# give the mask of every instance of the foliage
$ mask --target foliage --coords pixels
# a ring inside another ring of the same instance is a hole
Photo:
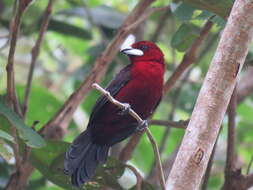
[[[115,35],[117,30],[137,2],[133,0],[127,1],[119,0],[101,1],[63,0],[53,2],[53,10],[52,15],[45,38],[42,43],[40,55],[37,61],[34,76],[26,120],[24,121],[8,106],[2,97],[0,101],[0,190],[4,187],[14,169],[13,164],[13,150],[9,147],[13,143],[17,143],[24,147],[23,142],[32,147],[30,161],[32,165],[36,168],[31,177],[27,189],[44,190],[77,189],[70,186],[70,180],[63,172],[63,164],[64,154],[69,144],[86,126],[93,105],[99,94],[91,90],[76,112],[63,140],[45,140],[36,132],[52,118],[70,95],[90,72],[96,59]],[[189,118],[203,80],[216,47],[219,33],[225,25],[227,17],[232,6],[233,0],[211,1],[186,0],[169,2],[171,10],[164,22],[162,32],[159,36],[158,43],[164,51],[167,69],[165,79],[171,76],[173,70],[180,62],[185,52],[189,50],[204,24],[208,19],[212,20],[215,24],[201,48],[195,65],[191,66],[188,77],[184,82],[179,81],[169,94],[165,96],[152,119],[171,120],[184,120]],[[23,17],[15,58],[15,74],[17,86],[17,93],[19,100],[23,103],[30,60],[30,52],[38,36],[38,32],[41,25],[43,12],[47,5],[47,1],[34,0]],[[253,110],[252,103],[253,99],[252,94],[237,107],[237,150],[244,172],[253,155],[252,146],[252,118]],[[125,166],[118,159],[110,157],[105,165],[99,167],[95,176],[90,183],[80,189],[97,189],[102,186],[109,186],[115,189],[124,189],[118,179],[125,176]],[[6,77],[5,68],[7,60],[9,44],[5,48],[6,38],[13,13],[14,0],[2,0],[0,6],[0,95],[6,95]],[[223,183],[223,174],[225,159],[224,151],[226,147],[226,128],[227,120],[225,119],[223,124],[224,126],[219,138],[212,171],[208,186],[210,190],[220,188]],[[154,162],[153,150],[145,134],[137,147],[130,161],[144,177],[148,177]],[[180,129],[172,128],[167,138],[165,149],[162,153],[162,160],[167,160],[181,141],[184,131]],[[140,33],[140,39],[150,40],[154,35],[164,13],[160,11],[153,14],[143,26],[144,34]],[[128,63],[128,58],[118,54],[107,71],[102,84],[106,85],[118,71]],[[165,129],[163,127],[154,125],[151,130],[157,142],[161,145]],[[130,172],[124,180],[124,184],[133,184],[127,189],[136,190],[136,176]],[[145,179],[141,188],[145,190],[154,189],[156,185]],[[9,129],[12,124],[18,131],[18,143],[13,137]],[[158,0],[153,6],[168,6],[168,1]],[[35,121],[39,121],[34,130],[30,127]],[[120,145],[125,146],[127,140]]]

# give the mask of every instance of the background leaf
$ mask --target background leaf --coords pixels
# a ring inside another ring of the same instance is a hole
[[[63,165],[66,151],[70,144],[65,142],[48,140],[46,146],[42,148],[38,149],[33,149],[31,153],[31,157],[30,159],[32,164],[48,179],[59,186],[69,190],[76,189],[72,186],[70,181],[70,177],[64,174],[63,169]],[[116,178],[117,179],[122,175],[125,169],[124,165],[118,161],[112,158],[108,158],[106,164],[97,168],[96,174],[89,183],[85,184],[81,189],[94,190],[99,188],[104,185],[115,188],[119,190],[122,188],[117,182]]]
[[[45,146],[45,142],[42,137],[29,127],[24,124],[24,123],[15,112],[8,107],[4,102],[3,98],[0,98],[0,114],[4,115],[12,124],[13,126],[17,128],[20,138],[23,139],[26,144],[31,147],[37,148]]]
[[[185,51],[192,45],[193,41],[197,38],[198,34],[197,34],[193,25],[189,24],[182,24],[179,28],[175,33],[172,38],[171,42],[171,46],[178,50],[179,51]]]

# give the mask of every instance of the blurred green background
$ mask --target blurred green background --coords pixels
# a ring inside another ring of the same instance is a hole
[[[40,122],[36,128],[39,128],[48,121],[70,95],[88,75],[96,59],[115,35],[119,27],[138,1],[134,0],[110,0],[106,1],[100,0],[54,0],[51,20],[36,65],[26,124],[30,127],[36,119]],[[137,40],[154,40],[164,52],[167,70],[165,76],[165,82],[180,63],[185,52],[189,49],[207,20],[211,17],[214,25],[201,47],[195,63],[191,65],[184,75],[164,98],[154,115],[152,119],[169,120],[185,120],[190,118],[195,101],[217,45],[220,33],[223,29],[226,23],[224,19],[228,14],[233,2],[228,0],[218,2],[212,7],[194,0],[174,1],[158,0],[151,6],[155,7],[170,6],[170,10],[153,13],[136,31]],[[25,13],[23,17],[15,58],[15,68],[18,98],[22,99],[27,78],[31,56],[30,52],[37,38],[42,16],[48,1],[44,0],[34,0]],[[35,150],[32,154],[32,162],[37,168],[31,176],[27,190],[59,190],[64,188],[64,181],[59,181],[60,176],[53,175],[54,169],[50,165],[60,155],[64,153],[67,143],[54,141],[48,143],[44,151]],[[253,98],[252,94],[237,106],[237,136],[236,147],[239,163],[245,173],[253,154],[252,126],[253,120]],[[13,16],[14,0],[0,0],[0,94],[4,95],[6,91],[6,75],[5,68],[7,61],[9,45],[7,44],[9,24]],[[208,185],[209,190],[220,189],[224,181],[224,172],[227,132],[227,117],[225,117],[217,145],[211,175]],[[63,140],[70,143],[85,128],[92,108],[99,94],[93,90],[88,95],[79,107]],[[151,125],[150,128],[158,143],[165,142],[165,147],[161,155],[164,162],[170,158],[174,150],[178,147],[184,133],[183,129],[169,128]],[[154,159],[152,147],[147,137],[144,134],[135,151],[132,158],[128,163],[137,168],[144,177],[148,177],[151,169],[154,165]],[[0,148],[4,147],[5,153],[0,149],[2,156],[10,154],[8,161],[0,157],[0,189],[4,188],[14,168],[14,161],[11,157],[12,152],[8,142],[0,137]],[[116,189],[121,188],[120,183],[126,188],[131,188],[136,182],[135,176],[129,169],[124,170],[118,161],[112,159],[110,164],[116,164],[120,171],[116,171],[115,178],[102,182]],[[105,86],[119,70],[129,63],[128,58],[119,53],[111,64],[101,85]],[[151,179],[150,185],[146,185],[145,189],[158,189],[154,187],[160,182],[153,183]],[[2,118],[0,125],[0,129],[8,128],[8,123]],[[124,176],[120,180],[119,185],[116,178],[120,177],[124,172]],[[126,139],[119,148],[121,149],[127,141]],[[252,59],[251,52],[246,60]],[[88,189],[98,188],[90,185]],[[157,31],[160,23],[161,32]],[[252,44],[249,52],[253,51]],[[247,63],[245,68],[251,67]]]

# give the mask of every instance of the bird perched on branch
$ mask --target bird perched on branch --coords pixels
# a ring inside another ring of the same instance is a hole
[[[125,139],[137,131],[142,130],[147,126],[146,120],[156,108],[161,100],[163,87],[164,63],[164,57],[162,52],[158,46],[151,42],[147,41],[142,41],[134,43],[135,39],[133,35],[130,35],[121,46],[121,52],[129,56],[131,63],[121,70],[111,82],[106,89],[117,100],[125,104],[126,106],[125,111],[120,109],[109,101],[105,96],[101,96],[97,101],[92,111],[88,125],[86,130],[83,132],[74,140],[66,154],[64,165],[65,171],[66,174],[71,176],[71,181],[73,185],[79,187],[89,180],[94,176],[97,165],[105,163],[108,156],[108,152],[111,146]],[[145,121],[140,125],[132,116],[128,114],[129,106]]]

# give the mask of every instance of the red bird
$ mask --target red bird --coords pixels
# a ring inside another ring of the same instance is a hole
[[[127,113],[127,110],[123,111],[116,106],[109,102],[105,96],[101,96],[96,103],[91,114],[87,129],[83,132],[74,140],[66,154],[65,162],[64,163],[65,173],[71,176],[72,185],[79,187],[86,182],[90,180],[90,178],[94,176],[97,165],[105,163],[111,146],[125,139],[138,130],[142,130],[146,125],[146,121],[141,127],[138,123],[132,116]],[[140,41],[120,51],[129,56],[131,63],[120,71],[107,87],[107,89],[115,99],[123,103],[128,103],[135,112],[145,121],[157,107],[162,97],[164,66],[164,58],[162,51],[154,43],[146,41]]]

